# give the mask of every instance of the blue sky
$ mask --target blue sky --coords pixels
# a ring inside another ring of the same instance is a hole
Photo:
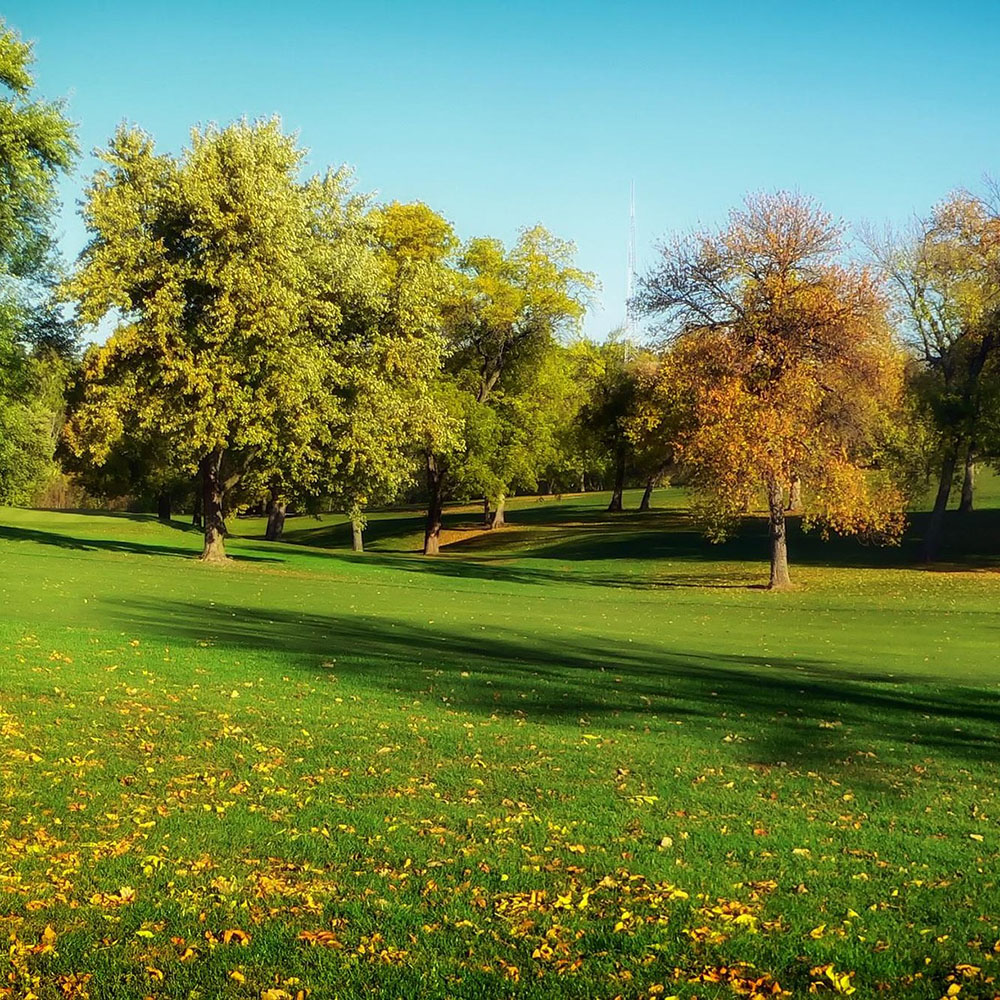
[[[167,149],[180,150],[192,124],[278,114],[309,150],[311,169],[348,162],[357,172],[358,186],[385,199],[423,200],[450,219],[461,237],[488,234],[511,240],[520,226],[539,222],[578,244],[580,265],[596,272],[604,287],[587,321],[588,332],[600,337],[623,320],[629,183],[636,185],[639,266],[649,263],[657,236],[717,221],[750,190],[791,188],[813,195],[845,221],[903,222],[958,186],[976,186],[985,174],[1000,175],[1000,2],[962,2],[773,3],[733,0],[704,3],[591,2],[417,3],[115,2],[8,0],[2,15],[36,45],[39,91],[49,97],[66,96],[85,151],[103,144],[122,119],[141,124]],[[63,246],[74,257],[86,238],[74,208],[94,160],[88,155],[64,190]]]

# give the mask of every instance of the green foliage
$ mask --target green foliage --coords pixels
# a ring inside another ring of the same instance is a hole
[[[50,233],[57,178],[70,168],[77,152],[73,125],[66,119],[62,105],[33,96],[32,47],[0,20],[0,83],[6,91],[0,99],[0,503],[27,504],[53,474],[54,420],[61,411],[61,386],[66,370],[59,358],[49,356],[53,348],[68,355],[75,339],[50,294],[56,268]]]
[[[357,514],[369,506],[391,502],[413,478],[415,454],[428,434],[435,434],[433,411],[428,398],[433,378],[440,372],[443,349],[442,311],[453,280],[448,261],[455,243],[450,224],[425,205],[393,203],[373,208],[324,245],[334,260],[326,272],[332,300],[336,301],[344,320],[330,349],[338,359],[337,374],[329,389],[340,399],[340,418],[326,452],[325,492],[339,509]]]
[[[588,294],[595,286],[595,278],[574,265],[575,246],[548,233],[542,226],[524,229],[514,247],[508,252],[499,240],[486,238],[472,239],[463,249],[458,261],[459,277],[457,292],[449,313],[452,346],[451,370],[461,374],[461,381],[482,403],[503,380],[519,379],[523,382],[538,368],[563,333],[576,329],[584,313]]]
[[[60,174],[69,170],[78,152],[73,127],[66,117],[62,103],[46,101],[32,95],[34,80],[31,70],[33,59],[30,43],[23,42],[15,31],[0,19],[0,82],[7,92],[0,100],[0,268],[9,277],[31,279],[47,268],[51,255],[50,221],[54,206],[56,180]]]
[[[176,468],[193,475],[210,457],[224,491],[240,485],[243,497],[259,494],[275,475],[306,489],[314,483],[339,400],[327,390],[339,361],[328,348],[336,334],[341,314],[329,300],[316,265],[328,260],[316,247],[325,237],[314,210],[317,189],[298,182],[302,154],[274,120],[193,132],[191,146],[178,158],[157,154],[149,137],[135,129],[121,127],[102,156],[104,163],[88,189],[84,215],[93,237],[68,288],[78,301],[82,320],[94,323],[116,310],[122,318],[107,344],[89,353],[82,371],[83,397],[66,430],[68,449],[101,465],[125,436],[151,446],[164,440]]]
[[[23,360],[24,377],[31,389],[19,397],[8,396],[0,407],[0,505],[29,505],[60,471],[54,457],[63,411],[63,390],[68,372],[68,362],[53,353],[42,353]]]
[[[498,239],[471,239],[459,254],[453,292],[446,308],[449,349],[437,394],[439,419],[454,429],[445,447],[428,447],[429,461],[440,477],[431,488],[458,496],[482,495],[498,506],[515,487],[534,489],[542,472],[556,463],[556,439],[572,388],[565,376],[561,336],[578,328],[594,278],[573,265],[574,247],[538,226],[524,230],[510,251]]]

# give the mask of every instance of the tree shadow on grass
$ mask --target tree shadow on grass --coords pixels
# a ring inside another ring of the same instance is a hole
[[[191,559],[199,553],[195,548],[107,538],[87,539],[52,531],[44,531],[0,524],[0,540],[22,542],[30,542],[78,551],[105,551],[144,555],[168,556],[176,558]],[[260,563],[274,563],[282,561],[274,557],[248,555],[242,552],[230,553],[233,560]]]
[[[126,520],[138,523],[164,526],[186,531],[202,531],[193,526],[190,522],[176,519],[172,519],[168,522],[161,521],[155,513],[100,509],[96,508],[43,508],[32,508],[50,515],[67,515],[84,516],[88,518],[102,518],[118,520]]]
[[[721,545],[710,545],[689,512],[673,509],[612,515],[601,509],[553,506],[545,510],[519,509],[512,512],[507,527],[497,532],[470,531],[446,545],[439,557],[421,557],[411,548],[394,547],[402,538],[411,538],[420,525],[413,515],[372,521],[367,534],[371,547],[365,557],[371,562],[436,575],[540,584],[555,582],[646,590],[691,587],[755,588],[765,580],[768,551],[767,527],[764,518],[746,518],[736,536]],[[815,532],[803,532],[799,518],[789,518],[789,549],[793,578],[796,566],[855,569],[902,569],[924,571],[991,570],[1000,568],[1000,510],[989,509],[962,515],[950,511],[942,562],[928,565],[920,560],[920,547],[928,515],[916,513],[900,546],[872,546],[852,537],[823,539]],[[350,544],[349,526],[345,523],[295,531],[286,540],[292,544],[322,549],[335,558],[343,558]],[[445,517],[446,532],[477,528],[466,512]],[[747,571],[716,570],[719,563],[747,564]],[[665,563],[663,572],[652,572],[655,562]],[[563,569],[545,566],[562,562]]]
[[[691,653],[668,646],[599,639],[575,640],[559,635],[524,637],[499,627],[426,627],[406,620],[343,615],[321,615],[229,605],[202,606],[183,602],[136,601],[113,607],[123,626],[175,645],[184,642],[278,654],[290,665],[309,672],[350,677],[385,694],[441,702],[456,712],[520,715],[537,722],[579,722],[606,730],[637,729],[676,736],[678,720],[699,740],[718,746],[735,729],[734,753],[748,762],[804,768],[839,766],[874,747],[914,748],[916,754],[936,753],[976,766],[1000,762],[1000,690],[951,683],[901,682],[877,672],[839,667],[817,659]]]
[[[669,510],[617,515],[604,513],[573,524],[569,530],[553,525],[551,531],[520,528],[515,514],[505,533],[477,535],[454,543],[447,548],[455,554],[487,554],[499,548],[516,549],[519,556],[569,561],[601,561],[621,558],[632,561],[664,560],[766,562],[769,550],[766,518],[746,517],[734,537],[719,545],[709,544],[689,511]],[[789,557],[794,570],[795,565],[832,567],[934,569],[920,560],[920,549],[930,515],[920,512],[911,515],[906,535],[898,546],[870,545],[856,538],[832,536],[826,540],[816,531],[803,531],[801,517],[788,517]],[[945,545],[941,553],[949,568],[1000,568],[1000,510],[989,509],[963,514],[951,511],[946,519]]]

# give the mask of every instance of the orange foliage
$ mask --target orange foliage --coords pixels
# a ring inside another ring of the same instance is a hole
[[[812,204],[794,197],[781,195],[750,201],[721,234],[700,236],[666,250],[664,267],[645,281],[646,308],[666,315],[673,341],[656,372],[645,374],[646,428],[658,421],[663,433],[672,436],[676,458],[689,472],[709,534],[720,539],[766,492],[773,521],[783,530],[782,495],[794,477],[803,480],[808,522],[826,531],[867,535],[883,541],[897,540],[903,526],[903,495],[882,463],[881,448],[903,397],[903,358],[892,337],[880,286],[866,270],[836,263],[838,231]]]

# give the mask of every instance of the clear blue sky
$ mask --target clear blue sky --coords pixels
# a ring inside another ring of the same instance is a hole
[[[636,181],[639,261],[649,263],[657,236],[717,220],[748,191],[784,187],[812,194],[844,220],[904,221],[958,186],[977,186],[984,174],[1000,175],[1000,6],[997,0],[937,2],[667,2],[350,3],[330,2],[89,2],[85,0],[8,0],[2,15],[36,45],[38,87],[46,97],[66,96],[86,151],[103,143],[123,118],[142,125],[167,149],[180,150],[192,124],[278,114],[310,150],[311,168],[347,162],[357,170],[359,186],[385,199],[424,200],[451,220],[462,237],[487,233],[511,239],[521,225],[539,222],[578,244],[581,265],[598,273],[604,288],[586,326],[598,337],[622,321],[629,182]],[[85,240],[74,204],[94,163],[88,155],[64,190],[63,245],[74,256]]]

